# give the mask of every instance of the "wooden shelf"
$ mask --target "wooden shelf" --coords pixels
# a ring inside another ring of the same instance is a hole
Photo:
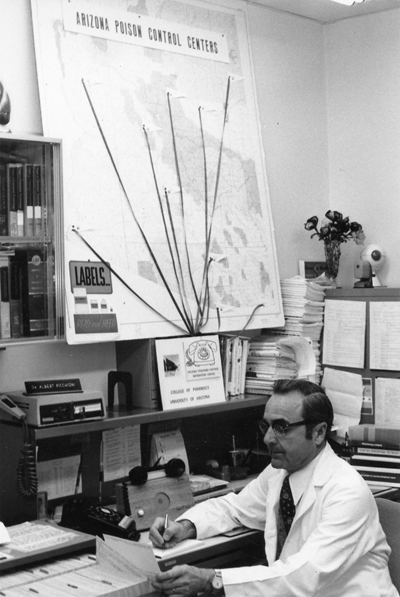
[[[37,440],[105,430],[114,428],[167,421],[172,419],[194,417],[213,414],[226,411],[233,411],[237,410],[257,407],[265,405],[268,397],[264,395],[244,395],[246,396],[227,402],[200,407],[196,407],[163,411],[157,411],[149,409],[140,408],[129,411],[117,410],[108,412],[105,419],[54,426],[43,428],[35,428],[35,436]]]

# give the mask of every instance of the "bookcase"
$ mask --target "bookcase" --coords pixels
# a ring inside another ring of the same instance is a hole
[[[11,344],[61,338],[63,333],[63,309],[64,283],[62,235],[61,141],[37,136],[22,136],[0,132],[0,346]]]
[[[375,350],[374,340],[373,336],[371,344],[371,309],[378,308],[383,311],[385,307],[389,309],[391,304],[396,303],[395,308],[394,317],[392,322],[388,321],[389,326],[393,327],[393,331],[397,330],[398,321],[400,317],[400,288],[373,287],[375,288],[358,288],[360,289],[346,288],[330,289],[326,291],[326,301],[361,301],[365,303],[366,309],[365,343],[364,350],[364,366],[361,368],[356,368],[341,366],[324,365],[324,355],[322,355],[322,362],[324,367],[328,366],[332,368],[352,372],[361,375],[364,381],[364,388],[368,387],[368,391],[372,393],[372,412],[363,412],[360,421],[363,424],[372,424],[376,423],[375,419],[376,405],[375,399],[376,395],[376,384],[378,378],[384,378],[388,379],[400,377],[400,371],[393,368],[380,368],[375,365],[376,360],[371,353],[371,346]],[[382,350],[396,352],[396,334],[388,333]],[[381,345],[377,338],[376,347],[378,350]],[[397,306],[399,310],[397,314]]]

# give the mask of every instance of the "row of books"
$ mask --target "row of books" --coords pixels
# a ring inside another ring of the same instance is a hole
[[[219,338],[220,340],[221,362],[224,379],[225,395],[227,399],[239,395],[244,394],[245,389],[246,366],[248,355],[249,345],[250,339],[245,336],[232,336],[221,334]]]
[[[0,251],[0,339],[43,336],[47,334],[47,320],[46,263],[42,249],[16,249],[12,251]]]
[[[0,163],[0,236],[25,237],[40,237],[43,232],[43,197],[44,193],[43,176],[43,166],[39,164],[23,163]]]
[[[380,428],[373,425],[358,425],[349,427],[349,440],[351,448],[351,454],[350,463],[370,485],[376,485],[386,487],[400,487],[400,428]]]

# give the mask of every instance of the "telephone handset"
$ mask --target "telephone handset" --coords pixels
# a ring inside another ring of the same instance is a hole
[[[1,393],[0,398],[0,409],[13,416],[19,419],[23,419],[26,418],[26,414],[7,396]]]
[[[31,499],[36,498],[38,487],[38,483],[36,467],[36,458],[33,446],[29,438],[29,433],[26,421],[26,415],[6,394],[0,394],[0,409],[12,416],[20,420],[24,429],[24,443],[18,463],[16,475],[17,485],[18,492],[26,499]]]

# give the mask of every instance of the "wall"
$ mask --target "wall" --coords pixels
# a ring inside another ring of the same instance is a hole
[[[346,20],[325,27],[329,142],[330,207],[344,213],[362,224],[366,233],[366,243],[377,243],[386,251],[386,260],[379,273],[380,283],[392,287],[400,287],[400,269],[396,257],[399,245],[400,201],[400,112],[399,108],[400,88],[400,9]],[[360,252],[360,248],[349,242],[343,249],[341,269],[338,280],[344,286],[353,284],[353,265]]]
[[[323,259],[323,247],[311,241],[302,224],[315,213],[325,213],[328,197],[327,133],[324,64],[324,38],[323,27],[315,21],[275,11],[249,3],[248,13],[249,27],[263,142],[265,154],[276,240],[279,269],[281,278],[298,275],[298,259]]]

